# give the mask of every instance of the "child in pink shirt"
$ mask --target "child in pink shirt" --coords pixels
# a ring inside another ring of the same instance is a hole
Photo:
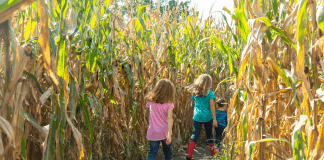
[[[146,105],[147,109],[146,110],[146,117],[149,118],[149,125],[146,138],[150,141],[150,151],[147,160],[154,160],[157,158],[157,154],[159,149],[160,143],[162,143],[164,155],[166,160],[172,160],[171,140],[173,121],[172,115],[174,106],[171,102],[173,102],[175,97],[175,90],[174,86],[171,81],[165,79],[161,79],[163,80],[159,80],[154,88],[146,97],[148,101]]]

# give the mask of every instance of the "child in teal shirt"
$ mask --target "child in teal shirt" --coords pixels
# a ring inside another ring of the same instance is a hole
[[[188,160],[193,160],[192,156],[198,137],[199,137],[202,125],[206,126],[205,127],[205,130],[209,145],[212,157],[213,155],[214,157],[215,153],[213,136],[212,132],[213,126],[216,127],[217,123],[215,113],[215,96],[213,92],[212,90],[211,92],[212,79],[208,74],[205,74],[201,75],[195,80],[193,84],[192,84],[187,87],[188,91],[192,93],[193,94],[192,99],[193,100],[195,105],[194,110],[193,121],[194,119],[194,130],[189,142],[188,146],[188,150],[186,158]]]

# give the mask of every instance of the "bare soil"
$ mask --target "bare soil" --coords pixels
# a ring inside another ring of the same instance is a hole
[[[210,154],[209,146],[206,144],[201,144],[201,143],[197,145],[196,146],[194,150],[193,157],[196,160],[210,160],[214,159]],[[183,146],[182,148],[178,150],[179,149],[173,149],[178,151],[173,151],[173,160],[184,160],[186,159],[187,147],[188,146]],[[225,149],[224,151],[223,149],[217,154],[216,159],[221,159],[219,160],[226,159],[224,157],[225,153]],[[164,155],[162,149],[160,147],[157,160],[164,160]]]
[[[213,159],[210,154],[211,154],[209,148],[209,146],[207,145],[199,147],[195,147],[193,157],[196,160],[209,160]],[[173,156],[173,160],[184,160],[186,157],[187,150],[185,150],[181,152],[176,155]]]

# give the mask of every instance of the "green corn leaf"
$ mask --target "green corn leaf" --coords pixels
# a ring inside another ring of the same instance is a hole
[[[103,119],[102,108],[101,104],[97,97],[94,95],[93,96],[93,97],[95,100],[98,106],[98,111],[100,116],[101,122],[102,123],[103,123]]]
[[[304,155],[305,155],[304,150],[304,143],[302,135],[303,132],[301,128],[305,123],[308,119],[309,118],[305,115],[301,115],[298,122],[297,120],[295,123],[293,132],[291,133],[292,135],[292,143],[294,151],[294,155],[293,158],[296,159],[303,159]]]
[[[288,144],[292,149],[292,145],[287,139],[281,138],[277,139],[273,138],[268,138],[260,140],[257,141],[253,141],[248,144],[250,145],[262,142],[279,141],[282,141],[288,143]]]
[[[279,9],[278,1],[277,0],[273,0],[272,3],[273,10],[273,14],[276,15],[278,14],[278,7]]]
[[[79,99],[84,111],[84,113],[83,114],[85,123],[90,133],[89,142],[90,140],[89,146],[90,144],[89,155],[89,159],[93,158],[92,157],[92,145],[94,138],[94,130],[90,120],[90,114],[86,106],[85,105],[84,101],[81,95],[79,93]]]
[[[92,49],[88,49],[87,54],[87,63],[86,61],[88,69],[92,72],[94,71],[95,66],[97,58],[97,49]],[[93,48],[94,47],[94,43],[92,39],[92,41],[91,48]]]
[[[278,69],[280,70],[278,70],[280,75],[283,79],[285,83],[289,86],[291,86],[291,84],[288,77],[286,75],[285,71],[279,67]]]
[[[107,6],[108,8],[110,0],[105,0],[104,2],[105,6]]]
[[[279,73],[280,77],[282,77],[284,81],[287,85],[287,86],[291,86],[291,84],[288,77],[286,75],[285,71],[281,68],[279,67],[277,63],[275,63],[272,59],[268,58],[267,61],[270,62],[275,69]]]
[[[257,19],[256,22],[260,20],[263,22],[269,27],[277,34],[281,37],[282,40],[295,48],[297,47],[293,44],[293,41],[289,38],[287,33],[283,30],[273,26],[269,18],[265,17],[261,17]]]
[[[192,33],[194,33],[195,38],[194,39],[198,38],[197,37],[196,32],[192,25],[191,21],[189,21],[189,24],[192,31]]]
[[[66,68],[67,70],[66,66],[65,61],[66,63],[66,56],[67,54],[65,44],[66,46],[66,43],[63,39],[60,44],[59,55],[58,54],[59,58],[57,69],[57,75],[60,77],[65,77],[65,74],[68,74],[66,73],[65,72]]]
[[[33,126],[41,132],[43,131],[43,127],[39,125],[33,117],[28,113],[24,110],[24,116],[27,121],[31,123],[29,124],[33,124],[31,125]]]
[[[248,135],[247,130],[248,119],[246,113],[243,115],[242,129],[242,133],[243,137],[242,135],[242,141],[246,141],[247,139],[247,133]]]
[[[136,32],[140,32],[139,31],[142,27],[141,23],[139,19],[136,19],[135,26],[135,27]]]
[[[39,90],[42,94],[46,92],[42,89],[42,88],[37,80],[37,78],[32,74],[24,70],[23,73],[24,74],[31,78],[35,83]]]
[[[235,79],[235,77],[229,77],[224,79],[220,82],[219,82],[214,92],[216,92],[218,89],[220,85],[220,84],[231,81]]]
[[[214,36],[212,36],[212,38],[214,41],[217,47],[220,49],[225,53],[227,53],[227,50],[224,45],[222,41],[218,38]]]
[[[113,98],[111,92],[109,95],[109,98],[112,104],[115,106],[115,107],[117,111],[117,106],[116,102]]]
[[[250,30],[246,19],[244,13],[241,9],[237,9],[233,12],[235,12],[235,15],[238,20],[239,20],[238,25],[237,25],[240,30],[242,34],[242,37],[245,42],[247,42],[247,38],[250,32]]]
[[[133,112],[133,91],[135,84],[135,80],[136,79],[132,78],[132,72],[128,65],[124,65],[124,67],[127,73],[127,76],[130,82],[131,82],[130,87],[130,91],[128,96],[129,98],[129,108],[130,112]]]
[[[232,75],[233,69],[233,61],[232,57],[231,52],[227,52],[228,54],[228,62],[230,70],[230,75]]]
[[[138,19],[144,30],[148,30],[146,28],[146,26],[144,22],[143,18],[139,17],[141,18],[138,18]]]
[[[96,110],[93,105],[93,99],[90,97],[88,97],[88,99],[90,103],[91,108],[95,114],[97,117],[98,115],[98,114]]]
[[[60,15],[61,11],[59,10],[61,10],[59,5],[56,5],[53,13],[54,13],[54,17],[56,20],[60,19]]]
[[[303,44],[304,42],[304,38],[307,33],[306,20],[307,22],[307,8],[308,0],[303,0],[300,2],[299,9],[297,16],[297,31],[296,36],[298,37],[296,37],[299,44]]]
[[[115,29],[115,30],[124,42],[126,43],[127,47],[129,47],[129,43],[128,42],[125,38],[123,34],[116,28]]]
[[[32,19],[30,19],[27,24],[25,30],[24,35],[24,39],[27,40],[30,38],[34,31],[36,26],[36,21]]]
[[[138,110],[139,106],[137,102],[133,101],[133,105],[135,108],[135,117],[133,121],[133,124],[131,125],[136,126],[137,129],[136,121],[137,123],[137,117],[138,119],[137,115],[138,117]]]
[[[21,154],[26,160],[26,144],[25,135],[23,135],[21,142]]]
[[[57,130],[59,123],[58,117],[57,115],[49,114],[50,124],[50,126],[48,135],[47,140],[47,144],[44,156],[44,159],[56,159],[55,156],[55,143],[56,145],[55,139]]]
[[[142,17],[140,16],[144,14],[144,10],[147,5],[140,5],[138,8],[137,17]]]
[[[95,24],[97,19],[97,15],[95,14],[94,14],[91,20],[91,25],[90,25],[93,30],[95,28]]]
[[[297,84],[301,84],[301,80],[300,80],[296,82],[295,81],[292,85],[292,89],[293,95],[292,101],[296,99],[297,98],[298,104],[297,102],[298,106],[300,106],[298,98],[296,96],[297,95],[296,88]]]
[[[69,86],[70,88],[69,101],[68,106],[71,112],[71,116],[73,119],[76,112],[76,102],[77,94],[76,83],[72,77],[70,80]]]
[[[210,74],[211,63],[211,59],[209,51],[206,52],[207,58],[207,74]]]
[[[60,11],[61,9],[61,13],[62,19],[65,19],[66,15],[66,12],[68,8],[68,0],[61,0],[61,3],[58,4],[61,6]]]
[[[60,153],[61,159],[64,159],[64,148],[63,144],[65,140],[65,133],[66,119],[66,113],[65,105],[66,107],[64,96],[64,79],[61,77],[60,76],[59,80],[61,87],[61,89],[59,97],[59,104],[61,112],[60,114],[61,120],[60,118],[59,137],[59,143]]]
[[[227,25],[229,29],[232,34],[235,41],[238,42],[238,39],[236,33],[235,35],[227,20],[227,17],[222,13],[224,12],[218,11],[218,12],[222,14],[223,19],[225,20],[226,24]]]
[[[250,159],[251,160],[251,158],[254,154],[256,149],[256,145],[257,144],[253,143],[249,145],[250,157],[249,155]]]

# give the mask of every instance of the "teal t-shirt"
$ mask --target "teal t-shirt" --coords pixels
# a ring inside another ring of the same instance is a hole
[[[210,108],[210,99],[215,99],[215,96],[212,90],[210,90],[210,92],[207,96],[203,97],[200,97],[192,96],[192,98],[195,102],[194,112],[193,116],[193,120],[197,121],[198,122],[207,122],[213,119],[212,114]]]

